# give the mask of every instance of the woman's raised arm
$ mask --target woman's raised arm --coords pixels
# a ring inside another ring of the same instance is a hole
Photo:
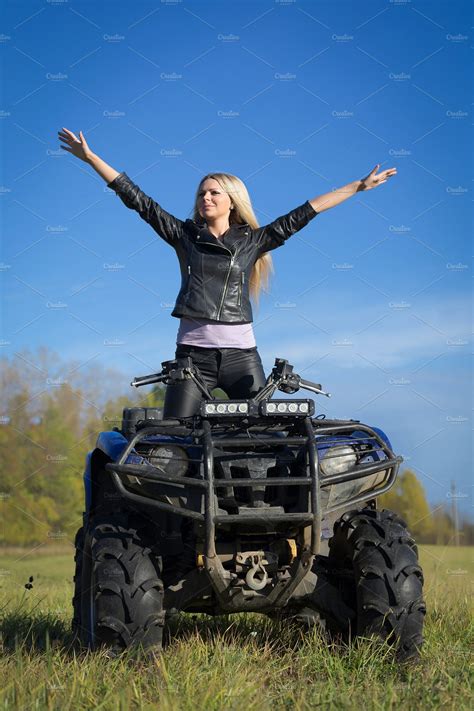
[[[378,163],[367,176],[360,180],[356,180],[344,186],[333,191],[319,196],[309,201],[314,209],[319,213],[335,206],[346,200],[357,192],[372,189],[386,182],[388,178],[397,173],[396,168],[387,169],[376,175],[377,169],[381,167]]]
[[[96,171],[106,182],[108,187],[114,191],[128,208],[136,211],[144,221],[151,225],[157,234],[172,246],[176,248],[180,240],[183,228],[183,221],[163,209],[155,200],[144,193],[138,185],[134,183],[124,171],[120,173],[114,169],[92,152],[81,130],[79,134],[80,138],[76,137],[74,133],[63,127],[62,132],[58,132],[59,138],[65,145],[60,145],[63,149],[92,166]]]
[[[97,156],[90,148],[82,132],[79,132],[80,139],[74,133],[63,127],[62,131],[58,131],[58,135],[61,141],[66,144],[59,146],[63,149],[92,166],[97,173],[104,179],[107,184],[111,183],[120,173],[114,169]]]

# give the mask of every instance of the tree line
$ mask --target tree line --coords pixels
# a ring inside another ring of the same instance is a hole
[[[48,348],[42,347],[35,352],[24,350],[9,358],[0,358],[2,386],[0,421],[0,545],[40,545],[45,543],[72,541],[76,530],[81,524],[84,506],[83,475],[86,453],[94,448],[98,432],[120,427],[123,407],[162,407],[165,389],[158,385],[145,392],[130,388],[126,392],[123,373],[94,363],[66,362]],[[404,470],[390,491],[381,497],[384,507],[393,509],[404,517],[418,541],[447,544],[454,541],[454,525],[449,512],[444,505],[429,507],[421,482],[411,470]],[[460,526],[460,543],[474,544],[473,525],[465,519]]]
[[[423,485],[411,469],[406,469],[399,474],[395,483],[387,493],[380,496],[379,501],[381,507],[393,510],[402,516],[408,524],[410,531],[418,543],[453,545],[457,543],[464,545],[474,545],[474,524],[466,517],[461,517],[456,529],[454,518],[452,512],[451,500],[442,501],[432,506],[428,502]]]
[[[81,523],[84,506],[83,474],[87,452],[93,449],[99,432],[121,426],[123,406],[159,407],[163,404],[164,388],[157,386],[145,393],[132,387],[125,393],[123,373],[94,363],[64,362],[48,348],[42,347],[36,352],[22,351],[10,359],[4,357],[0,360],[2,387],[0,422],[0,518],[1,544],[24,545],[71,541]]]

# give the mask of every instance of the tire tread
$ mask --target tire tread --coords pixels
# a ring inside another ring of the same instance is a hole
[[[142,519],[134,514],[122,512],[93,521],[88,537],[90,546],[90,579],[94,586],[95,630],[86,630],[90,647],[105,646],[117,654],[129,647],[141,647],[146,650],[161,648],[164,622],[162,569],[161,558],[152,554],[151,538]],[[84,613],[88,608],[87,580],[82,580],[82,609],[84,618],[90,617]],[[91,627],[87,618],[83,627]]]
[[[418,657],[422,644],[422,630],[426,609],[422,594],[423,574],[418,561],[418,552],[414,540],[407,529],[405,521],[393,512],[386,510],[365,509],[346,513],[334,526],[334,535],[329,544],[329,561],[338,568],[349,566],[353,569],[352,606],[355,611],[355,635],[360,636],[376,636],[395,644],[398,660],[405,660]]]

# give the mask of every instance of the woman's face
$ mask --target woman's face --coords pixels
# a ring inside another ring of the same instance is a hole
[[[232,202],[228,194],[223,190],[215,179],[207,178],[201,185],[198,192],[197,205],[199,213],[204,220],[208,223],[222,217],[229,217]]]

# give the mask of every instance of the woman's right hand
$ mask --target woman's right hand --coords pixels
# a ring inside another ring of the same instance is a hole
[[[85,162],[89,163],[93,153],[87,143],[87,142],[81,130],[79,133],[80,138],[77,138],[74,133],[63,127],[62,131],[58,131],[59,139],[67,145],[61,145],[60,147]]]

